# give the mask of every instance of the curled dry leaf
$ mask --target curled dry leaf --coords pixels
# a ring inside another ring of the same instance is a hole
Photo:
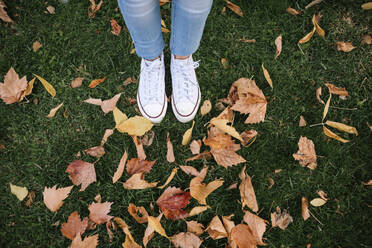
[[[117,36],[119,36],[120,33],[122,28],[117,22],[116,20],[112,19],[111,18],[110,22],[112,29],[111,33]]]
[[[147,119],[141,116],[134,116],[124,121],[119,125],[116,126],[119,132],[126,133],[130,135],[141,136],[143,135],[153,127],[153,124]]]
[[[142,138],[140,138],[140,141],[143,145],[148,147],[151,146],[152,143],[155,135],[154,131],[150,130],[146,132]]]
[[[151,227],[154,231],[158,233],[162,236],[168,238],[169,238],[166,233],[160,222],[160,220],[157,220],[159,219],[152,216],[149,216],[148,219],[149,226],[151,226]]]
[[[207,231],[210,237],[215,240],[228,237],[228,234],[226,230],[219,217],[217,216],[215,216],[212,220],[208,226],[205,230],[206,231]]]
[[[214,119],[222,119],[226,120],[230,123],[232,123],[234,118],[234,114],[233,111],[232,111],[230,106],[226,107],[228,108],[224,108],[224,110]]]
[[[299,122],[299,126],[302,127],[307,125],[307,123],[304,117],[301,115],[300,118]]]
[[[165,183],[162,185],[158,187],[158,188],[162,189],[170,183],[176,174],[178,170],[178,168],[174,168],[173,170],[172,168],[172,171],[170,175],[167,179]]]
[[[32,74],[37,78],[38,78],[40,82],[41,82],[43,86],[49,94],[53,97],[57,96],[56,95],[56,91],[52,85],[47,81],[43,78],[35,74]]]
[[[25,203],[26,206],[29,207],[30,207],[32,203],[34,200],[36,193],[35,195],[35,191],[30,191],[28,194],[28,199]]]
[[[305,221],[310,217],[310,215],[308,207],[308,199],[306,197],[302,197],[301,201],[302,211],[302,216]]]
[[[126,189],[145,189],[155,187],[158,183],[159,182],[148,183],[148,182],[144,180],[144,173],[137,173],[133,175],[124,183],[123,182],[123,187]]]
[[[146,210],[143,206],[138,207],[136,206],[132,203],[130,203],[128,207],[128,211],[131,216],[138,222],[136,223],[146,223],[149,215],[148,214]],[[140,213],[140,216],[137,214]]]
[[[95,202],[100,203],[101,203],[101,198],[102,200],[101,194],[97,194],[94,199]]]
[[[187,225],[187,232],[193,233],[197,235],[198,236],[199,236],[204,232],[204,228],[203,224],[199,223],[196,221],[185,221]]]
[[[349,126],[345,124],[328,120],[324,123],[329,126],[348,133],[357,135],[358,137],[358,132],[356,128],[351,126]]]
[[[299,149],[293,156],[295,160],[299,160],[300,165],[303,167],[307,166],[309,168],[313,170],[317,167],[315,147],[313,141],[305,137],[301,136],[298,143]]]
[[[100,9],[103,2],[102,0],[98,3],[98,6],[95,2],[95,0],[90,0],[91,5],[88,9],[88,14],[89,18],[94,18],[95,15],[99,9]]]
[[[81,235],[78,233],[72,242],[70,246],[70,248],[93,248],[97,247],[98,243],[98,234],[92,236],[88,236],[84,238],[84,240],[81,239]]]
[[[32,46],[33,51],[36,52],[42,47],[42,45],[39,41],[35,41]]]
[[[298,41],[298,44],[303,44],[307,42],[311,39],[314,34],[316,30],[315,28],[315,26],[311,32],[307,34],[302,38]]]
[[[316,93],[316,97],[319,102],[324,105],[325,103],[321,98],[320,96],[322,95],[322,89],[320,86],[318,89],[317,87]]]
[[[191,210],[189,213],[189,217],[191,217],[199,214],[205,211],[211,207],[207,206],[198,206],[196,207],[195,207],[192,209]]]
[[[266,178],[269,184],[268,189],[269,190],[272,188],[275,183],[273,179],[271,177],[267,176]]]
[[[156,161],[153,161],[141,160],[138,158],[133,158],[129,160],[126,166],[126,169],[129,175],[133,175],[139,173],[149,173]]]
[[[355,49],[356,47],[353,46],[351,42],[336,42],[337,46],[337,49],[338,51],[349,52]]]
[[[179,233],[170,237],[170,239],[173,245],[177,248],[199,248],[202,242],[203,242],[198,236],[193,233],[187,232],[183,232]]]
[[[282,48],[282,35],[280,35],[275,39],[276,51],[274,59],[278,59],[276,58],[281,54]]]
[[[361,7],[362,9],[367,10],[371,10],[372,8],[372,2],[368,2],[361,5]]]
[[[141,142],[141,140],[138,140],[137,136],[131,136],[136,147],[138,158],[138,159],[143,160],[147,159],[146,158],[146,155],[144,150],[143,145]]]
[[[175,161],[174,153],[173,150],[173,146],[170,139],[169,134],[169,132],[167,132],[166,142],[167,146],[167,153],[166,158],[169,163],[171,163]]]
[[[180,166],[181,170],[185,172],[186,174],[194,176],[199,176],[200,173],[197,170],[197,169],[191,166]]]
[[[311,1],[307,6],[306,4],[305,9],[307,9],[313,6],[322,2],[324,0],[315,0]]]
[[[252,138],[254,142],[254,140],[258,134],[256,130],[250,129],[252,130],[245,131],[240,134],[243,140],[242,145],[245,146],[248,144],[252,144],[251,143]]]
[[[325,31],[320,27],[318,23],[320,20],[322,16],[319,12],[319,14],[315,16],[314,14],[312,20],[316,33],[317,32],[318,35],[324,38],[325,36]]]
[[[345,88],[341,88],[337,87],[334,85],[329,83],[325,83],[325,84],[328,88],[330,93],[333,94],[341,96],[349,96],[349,95]]]
[[[223,131],[233,137],[243,142],[243,140],[239,133],[238,133],[234,127],[227,125],[227,124],[229,121],[225,119],[222,119],[214,118],[210,121],[210,125],[211,124],[215,126],[222,131]]]
[[[118,217],[115,217],[114,220],[122,230],[126,236],[125,241],[122,245],[123,248],[141,248],[141,246],[136,243],[133,237],[130,232],[130,227],[126,224],[124,220]]]
[[[51,6],[48,6],[47,9],[48,13],[51,14],[55,14],[55,7]]]
[[[0,0],[0,19],[4,21],[5,22],[13,22],[13,21],[8,15],[4,8],[7,8],[3,1]]]
[[[211,101],[209,100],[205,100],[203,103],[203,104],[200,109],[201,115],[203,116],[207,114],[211,111],[212,107]]]
[[[323,206],[326,202],[324,199],[320,198],[316,198],[312,200],[311,199],[310,203],[312,206],[317,207]]]
[[[36,78],[34,78],[28,82],[26,90],[23,92],[20,98],[21,99],[22,99],[26,96],[31,94],[33,89],[34,83]]]
[[[114,174],[113,179],[113,183],[115,183],[119,180],[122,175],[124,171],[125,166],[128,156],[127,152],[125,151],[120,161],[117,169],[115,173]]]
[[[193,154],[195,155],[200,153],[200,149],[202,144],[201,140],[193,140],[190,144],[190,149],[192,153]]]
[[[62,103],[60,104],[54,108],[52,108],[47,116],[49,118],[53,118],[57,112],[64,104],[65,103]]]
[[[143,243],[146,248],[147,244],[152,238],[154,234],[154,230],[150,225],[149,223],[145,231],[143,239]],[[160,221],[163,215],[162,213],[157,217],[156,218],[156,219],[159,223],[160,225]]]
[[[243,220],[248,226],[250,230],[256,245],[262,245],[260,246],[266,245],[262,240],[264,234],[266,230],[266,225],[267,221],[254,214],[253,214],[248,211],[244,211],[245,213]]]
[[[23,98],[23,92],[26,90],[27,86],[27,81],[26,76],[25,76],[20,79],[18,75],[12,66],[7,73],[4,78],[4,83],[0,83],[0,98],[7,104],[15,103],[16,102],[20,102]]]
[[[266,68],[265,70],[264,63],[262,63],[262,68],[264,75],[264,76],[266,80],[272,89],[273,87],[273,83],[270,76],[269,72],[267,70]]]
[[[88,225],[88,219],[86,216],[82,221],[77,211],[75,211],[69,215],[67,222],[62,224],[61,229],[62,235],[66,237],[71,240],[74,240],[75,236],[78,234],[82,235],[85,231]]]
[[[183,136],[182,141],[182,145],[187,145],[190,141],[192,136],[192,132],[195,122],[194,120],[192,123],[192,127],[187,130],[186,131]]]
[[[112,216],[107,215],[110,211],[111,205],[114,203],[110,202],[98,203],[92,202],[88,207],[89,212],[90,210],[89,219],[91,220],[95,223],[98,224],[102,224],[106,222],[111,220]]]
[[[96,182],[96,175],[95,171],[94,164],[89,163],[81,160],[75,160],[68,165],[65,172],[69,173],[69,177],[73,184],[77,186],[81,184],[81,188],[80,191],[84,191],[91,183]]]
[[[191,198],[191,196],[189,192],[185,192],[182,190],[178,188],[174,187],[168,187],[162,194],[158,199],[156,203],[164,214],[164,216],[168,219],[175,220],[187,217],[188,213],[184,210],[182,209],[184,208],[188,205],[189,201]]]
[[[73,88],[77,88],[81,86],[84,78],[80,77],[75,78],[73,81],[72,79],[71,86]]]
[[[94,88],[98,85],[105,81],[107,77],[105,75],[105,77],[98,79],[96,79],[92,80],[88,86],[90,88]]]
[[[55,212],[64,204],[63,200],[67,198],[73,186],[71,186],[63,188],[56,189],[57,185],[55,185],[51,188],[49,188],[45,187],[43,193],[43,199],[45,204],[50,211]]]
[[[238,15],[242,17],[243,15],[243,13],[240,7],[227,0],[226,1],[227,7],[231,10]]]
[[[10,189],[12,194],[13,194],[17,197],[19,201],[22,201],[28,194],[28,189],[25,187],[23,187],[11,184],[12,183],[8,183],[10,184]]]
[[[206,199],[209,195],[211,193],[221,186],[225,182],[222,180],[215,180],[207,184],[202,183],[200,182],[194,183],[195,182],[195,178],[191,180],[190,185],[190,192],[191,196],[199,202],[199,204],[207,205],[206,200]]]
[[[329,200],[328,196],[324,191],[320,190],[318,190],[317,193],[323,200],[328,201]]]
[[[102,157],[105,153],[105,151],[103,147],[104,146],[97,146],[89,148],[85,150],[82,151],[89,155],[94,157],[98,158]]]
[[[349,140],[347,140],[342,138],[324,126],[323,127],[323,131],[325,135],[329,137],[337,140],[343,143],[347,143],[351,141]]]
[[[240,180],[241,178],[241,183],[239,187],[241,199],[242,207],[243,209],[246,205],[247,206],[256,213],[258,210],[258,206],[253,186],[251,181],[251,177],[246,173],[245,172],[246,167],[245,165],[239,175]]]
[[[302,12],[299,10],[294,9],[294,8],[289,7],[286,9],[287,13],[288,13],[295,16],[298,15],[300,15]]]
[[[271,217],[272,227],[278,227],[282,229],[283,230],[285,230],[289,224],[293,222],[293,218],[286,212],[288,211],[284,209],[283,212],[281,210],[279,206],[276,208],[276,212],[271,213]]]

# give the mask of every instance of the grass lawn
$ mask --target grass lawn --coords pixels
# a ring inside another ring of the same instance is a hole
[[[270,221],[270,214],[278,206],[289,211],[295,221],[285,230],[268,226],[264,236],[267,247],[305,247],[308,243],[315,247],[372,247],[371,214],[372,190],[362,183],[372,179],[372,137],[367,122],[372,124],[371,103],[372,76],[371,45],[361,45],[362,36],[371,35],[372,11],[361,10],[362,0],[325,1],[307,10],[301,16],[292,16],[286,12],[286,7],[303,8],[311,1],[305,0],[235,0],[245,14],[241,18],[228,9],[224,15],[220,13],[226,2],[215,0],[205,30],[199,50],[194,55],[194,60],[201,60],[197,72],[203,99],[210,99],[213,105],[226,96],[232,83],[242,77],[253,78],[268,98],[268,109],[264,123],[245,125],[245,115],[235,114],[234,126],[239,132],[251,129],[257,130],[259,134],[253,145],[238,151],[248,162],[226,169],[217,165],[214,160],[188,162],[199,170],[205,165],[209,167],[206,182],[220,177],[225,183],[208,197],[207,202],[211,208],[199,215],[191,218],[207,226],[214,216],[235,215],[232,219],[237,225],[242,219],[239,189],[226,190],[229,185],[240,182],[238,175],[244,165],[252,179],[260,211],[259,216]],[[95,165],[97,181],[82,192],[75,186],[59,211],[54,214],[44,206],[42,194],[43,189],[57,184],[63,188],[72,184],[65,171],[68,164],[76,159],[77,152],[99,144],[106,128],[113,128],[115,124],[111,113],[104,115],[99,107],[81,102],[89,97],[107,99],[123,91],[117,107],[130,116],[136,116],[134,106],[129,104],[128,97],[135,98],[137,85],[131,84],[125,87],[122,83],[127,77],[139,75],[140,59],[130,52],[133,47],[129,34],[124,28],[118,37],[111,33],[110,19],[114,18],[120,25],[125,26],[116,2],[106,0],[93,20],[87,16],[89,1],[70,0],[66,5],[56,0],[45,1],[27,0],[5,0],[10,15],[17,23],[12,27],[1,21],[0,36],[0,83],[11,66],[22,76],[32,79],[33,72],[47,79],[56,88],[57,94],[53,99],[37,81],[28,101],[10,105],[0,102],[0,143],[6,147],[0,150],[0,243],[1,247],[67,247],[71,242],[60,233],[60,226],[74,210],[82,216],[89,216],[88,206],[99,192],[103,201],[113,202],[110,214],[124,219],[130,226],[135,240],[141,244],[147,224],[139,224],[126,212],[129,203],[145,207],[153,217],[160,212],[155,203],[163,189],[125,190],[121,183],[112,184],[112,178],[124,150],[128,150],[129,158],[137,156],[135,147],[129,135],[115,132],[105,145],[106,154]],[[148,159],[157,161],[147,179],[164,183],[172,168],[185,164],[185,160],[192,156],[188,146],[181,146],[182,135],[192,125],[178,123],[170,108],[162,124],[152,127],[155,134],[153,145],[145,148]],[[357,128],[359,136],[344,134],[351,142],[345,144],[325,137],[320,126],[298,127],[300,114],[309,124],[320,123],[324,107],[315,98],[315,90],[322,85],[324,101],[328,98],[327,82],[347,89],[350,95],[345,101],[333,96],[328,116],[329,120],[342,122]],[[291,156],[297,151],[300,135],[313,139],[318,157],[318,168],[314,170],[302,167]],[[306,222],[301,217],[301,197],[305,196],[310,200],[317,197],[317,190],[324,190],[331,199],[321,207],[309,207],[312,215]],[[121,231],[116,231],[113,241],[109,243],[105,225],[100,225],[94,230],[87,231],[84,236],[99,233],[99,247],[120,247],[125,238]],[[198,112],[192,139],[202,139],[207,133],[206,123],[221,112],[213,107],[211,112],[203,117]],[[35,201],[28,207],[9,192],[9,182],[36,192]],[[315,35],[308,43],[298,46],[297,41],[312,30],[311,17],[320,12],[323,16],[319,24],[326,32],[325,38]],[[185,221],[170,221],[163,218],[162,224],[169,236],[186,230]],[[191,177],[179,170],[170,185],[188,189]],[[166,161],[166,132],[170,132],[177,161],[171,164]],[[227,239],[213,240],[204,232],[202,247],[225,247]],[[170,242],[156,233],[147,247],[171,247]],[[356,48],[348,54],[337,50],[336,41],[351,41]],[[277,61],[273,59],[275,52],[274,40],[280,33],[283,37],[283,50]],[[274,83],[273,89],[266,83],[261,68],[263,61]],[[161,8],[163,18],[170,27],[170,3]],[[64,101],[64,105],[53,119],[45,118],[49,111]],[[87,88],[90,81],[106,76],[106,81],[94,89]],[[83,87],[71,88],[70,83],[77,76],[84,77]],[[44,13],[48,4],[57,8],[54,15]],[[35,53],[32,49],[33,41],[39,41],[43,46]],[[258,40],[254,45],[239,41],[242,37]],[[167,94],[171,92],[169,71],[166,76]],[[274,178],[275,184],[269,191],[267,176]],[[94,158],[82,154],[81,160],[94,163]],[[166,45],[165,56],[169,65],[170,46]],[[219,61],[225,57],[229,66],[225,70]],[[125,172],[120,181],[124,182],[129,176]],[[190,208],[197,205],[197,201],[191,200]],[[169,34],[164,34],[165,41],[169,44]],[[282,169],[282,173],[274,174],[275,169]],[[150,203],[154,203],[155,209],[151,210]]]

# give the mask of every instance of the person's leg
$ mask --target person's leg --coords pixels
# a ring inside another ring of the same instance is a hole
[[[161,24],[160,9],[158,0],[117,0],[126,25],[133,40],[135,45],[137,55],[145,59],[153,59],[159,56],[162,52],[164,47],[164,43],[161,31]]]

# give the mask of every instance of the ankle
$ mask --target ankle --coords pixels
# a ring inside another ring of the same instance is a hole
[[[189,58],[190,56],[191,55],[185,56],[174,55],[174,58],[178,60],[184,60]]]
[[[153,61],[161,57],[160,56],[160,55],[152,59],[144,59],[147,61]]]

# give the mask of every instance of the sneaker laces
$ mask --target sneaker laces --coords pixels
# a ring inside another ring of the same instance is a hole
[[[141,75],[144,79],[140,81],[143,83],[142,87],[144,92],[145,93],[140,96],[144,98],[143,99],[144,105],[155,103],[163,104],[163,102],[159,102],[163,99],[162,92],[162,86],[163,85],[159,84],[160,80],[161,69],[162,63],[160,59],[156,59],[158,60],[150,61],[145,61],[145,65],[141,71]]]
[[[182,103],[185,99],[193,103],[195,103],[193,98],[195,98],[195,91],[198,90],[199,86],[197,82],[193,81],[192,73],[193,73],[195,69],[199,67],[199,61],[201,60],[199,60],[194,62],[180,63],[181,64],[175,63],[175,67],[174,67],[177,74],[176,79],[176,85],[177,97]]]

